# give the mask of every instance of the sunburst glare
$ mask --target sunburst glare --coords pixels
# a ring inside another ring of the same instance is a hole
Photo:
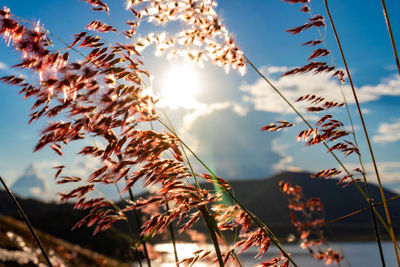
[[[182,64],[178,65],[174,65],[170,68],[166,70],[165,74],[162,80],[161,88],[160,93],[161,94],[160,105],[164,107],[168,107],[173,109],[180,108],[195,109],[200,108],[203,104],[199,102],[195,99],[195,95],[201,91],[201,86],[197,71],[195,67],[191,65],[187,64]]]

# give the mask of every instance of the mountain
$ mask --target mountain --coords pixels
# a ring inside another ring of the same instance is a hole
[[[45,199],[49,192],[47,184],[45,178],[42,177],[37,169],[33,163],[25,169],[23,174],[19,177],[16,180],[11,187],[11,190],[17,195],[21,197],[28,198],[36,198]]]
[[[318,178],[311,178],[311,174],[306,172],[283,172],[266,179],[234,181],[230,182],[238,199],[272,229],[277,235],[283,237],[289,234],[290,232],[295,233],[289,218],[288,200],[281,192],[279,186],[280,181],[290,182],[293,185],[300,185],[306,198],[319,197],[324,205],[325,215],[325,220],[328,221],[338,218],[352,212],[368,207],[368,204],[354,185],[349,186],[344,188],[336,183],[339,181],[335,179],[330,179],[326,180]],[[373,230],[369,211],[367,211],[329,225],[325,228],[326,235],[331,239],[341,240],[354,239],[370,239],[374,238]],[[400,199],[389,203],[389,208],[392,215],[393,225],[400,226]],[[379,188],[373,184],[369,184],[371,196],[376,202],[380,202],[381,198]],[[385,189],[385,196],[388,198],[395,196],[396,194]],[[383,208],[377,208],[384,219],[385,217]],[[365,189],[364,185],[360,184],[361,188]],[[382,230],[381,233],[386,233],[386,230]]]
[[[81,246],[108,256],[124,260],[130,259],[129,248],[129,236],[115,228],[113,228],[109,231],[102,232],[93,237],[93,230],[85,227],[79,228],[73,231],[70,229],[87,214],[83,210],[73,210],[74,205],[70,203],[43,202],[35,199],[27,199],[16,197],[34,227],[53,236]],[[0,190],[0,214],[13,217],[19,219],[19,215],[15,209],[14,205],[9,198],[5,191]]]
[[[340,217],[368,206],[354,185],[343,188],[337,185],[337,180],[310,179],[310,173],[302,172],[284,172],[265,179],[233,181],[230,182],[239,201],[268,225],[277,236],[283,240],[291,233],[297,233],[290,221],[289,216],[288,202],[285,196],[280,192],[279,181],[284,181],[302,186],[306,198],[320,197],[324,204],[326,221]],[[92,230],[85,227],[71,231],[74,224],[85,215],[84,211],[73,209],[73,204],[68,203],[60,204],[52,202],[48,203],[30,199],[19,199],[22,207],[35,227],[54,236],[106,255],[125,260],[129,258],[129,230],[125,222],[121,222],[108,231],[102,232],[92,237]],[[367,211],[324,227],[325,234],[329,240],[374,240],[374,235],[369,212]],[[0,214],[18,218],[17,212],[4,191],[0,191]],[[393,225],[398,227],[400,223],[400,199],[390,202],[389,207],[392,214]],[[380,200],[379,188],[371,183],[369,187],[373,198],[379,203]],[[198,230],[203,232],[207,231],[201,219],[195,226]],[[386,189],[385,193],[388,198],[396,195]],[[202,184],[201,186],[213,189],[213,184]],[[387,238],[386,232],[382,228],[381,233]],[[384,218],[383,208],[378,208]],[[132,225],[132,229],[136,229],[136,225]],[[184,239],[184,235],[177,238]]]
[[[23,223],[13,218],[0,215],[0,267],[21,266],[39,266],[36,262],[41,261],[40,266],[44,266],[44,260],[34,241],[26,227]],[[51,260],[55,266],[81,266],[128,267],[129,265],[89,250],[70,243],[40,231],[36,232],[49,255]]]

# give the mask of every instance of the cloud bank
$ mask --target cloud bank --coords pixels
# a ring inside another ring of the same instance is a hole
[[[273,78],[269,80],[293,103],[298,97],[310,94],[315,94],[319,96],[327,98],[334,101],[343,102],[343,98],[339,89],[339,85],[337,80],[332,78],[330,74],[322,73],[315,75],[308,73],[296,75]],[[244,92],[243,101],[247,102],[252,104],[256,110],[277,113],[294,113],[275,91],[270,88],[263,79],[259,78],[253,83],[241,85],[239,89]],[[392,77],[381,80],[379,84],[375,85],[367,85],[356,88],[360,103],[378,100],[382,96],[400,96],[400,79],[397,75]],[[261,68],[263,72],[270,75],[280,73],[287,70],[287,67],[270,66]],[[349,85],[341,85],[345,94],[348,103],[354,103],[354,99],[352,95]],[[300,108],[306,104],[296,103],[295,106]]]
[[[378,134],[374,136],[372,138],[375,143],[379,143],[383,144],[396,142],[400,140],[400,119],[396,119],[398,120],[392,123],[384,123],[380,124],[378,130]]]

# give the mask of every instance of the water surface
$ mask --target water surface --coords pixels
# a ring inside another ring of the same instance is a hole
[[[381,266],[378,249],[376,243],[372,242],[346,242],[338,243],[332,242],[330,247],[343,251],[347,257],[341,264],[341,266],[366,267],[376,267]],[[302,249],[297,245],[293,244],[288,244],[284,247],[289,251],[299,267],[320,267],[327,266],[323,263],[311,258],[310,254],[306,251]],[[175,267],[172,244],[168,243],[155,245],[155,249],[161,252],[161,256],[157,258],[158,259],[152,262],[155,267]],[[194,251],[201,249],[213,249],[213,246],[209,244],[200,245],[193,243],[178,243],[177,246],[178,255],[179,259],[190,257]],[[259,261],[253,258],[258,252],[254,249],[250,249],[239,256],[243,266],[255,266]],[[394,266],[396,265],[392,242],[383,242],[383,248],[387,266]],[[279,255],[278,249],[271,247],[264,257],[263,260]],[[211,267],[218,266],[209,263],[196,263],[195,267]],[[335,266],[333,263],[331,266]]]

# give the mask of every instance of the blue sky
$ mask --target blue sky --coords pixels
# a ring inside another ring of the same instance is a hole
[[[234,72],[227,74],[220,68],[206,62],[204,68],[192,67],[196,73],[198,90],[194,95],[199,106],[193,109],[164,107],[184,140],[194,148],[201,158],[221,176],[228,179],[263,178],[283,170],[306,170],[315,171],[339,166],[321,147],[307,147],[295,141],[296,134],[305,127],[271,89],[250,68],[244,77]],[[359,95],[384,182],[390,188],[400,190],[400,79],[396,73],[394,58],[379,0],[355,1],[335,0],[330,4]],[[325,96],[339,98],[340,93],[337,83],[326,75],[304,75],[280,78],[281,72],[292,67],[304,65],[312,49],[299,45],[309,40],[318,39],[320,35],[314,28],[294,37],[284,31],[289,28],[302,25],[309,16],[298,11],[301,6],[288,4],[278,0],[262,1],[219,0],[217,11],[247,57],[269,77],[291,100],[312,91]],[[12,183],[33,161],[52,184],[52,165],[63,164],[69,166],[71,172],[83,175],[97,164],[74,155],[77,145],[67,149],[64,157],[60,158],[48,148],[36,153],[32,152],[45,121],[40,121],[27,126],[31,103],[17,94],[17,89],[4,84],[0,84],[0,170],[0,174]],[[124,8],[123,1],[110,1],[111,16],[89,11],[89,5],[77,0],[63,1],[52,0],[32,1],[23,0],[17,1],[7,0],[2,2],[15,14],[29,20],[39,20],[48,30],[69,43],[72,39],[72,35],[79,32],[93,19],[99,19],[120,28],[130,15]],[[171,66],[183,64],[179,59],[169,61],[162,57],[154,57],[152,47],[143,53],[143,60],[153,77],[152,84],[155,90],[161,88]],[[2,40],[0,46],[0,75],[19,74],[17,69],[10,68],[20,56]],[[400,17],[394,10],[400,10],[400,1],[387,1],[396,41],[400,47]],[[260,132],[261,127],[276,120],[286,120],[296,123],[296,127],[277,133]],[[342,65],[329,24],[322,33],[326,38],[328,49],[332,51],[333,60],[338,67]],[[370,167],[370,161],[354,106],[350,105],[366,166]],[[169,28],[143,24],[138,33],[144,35],[150,31],[160,32]],[[321,1],[312,1],[312,13],[325,15]],[[350,168],[357,168],[357,157],[351,156],[344,158]],[[343,108],[333,114],[347,124],[348,120]],[[349,102],[353,103],[348,86],[344,86]],[[54,46],[61,49],[63,45],[54,40]],[[309,120],[315,120],[315,114],[308,114]],[[374,175],[368,175],[371,181],[375,180]],[[50,185],[55,190],[61,188]]]

